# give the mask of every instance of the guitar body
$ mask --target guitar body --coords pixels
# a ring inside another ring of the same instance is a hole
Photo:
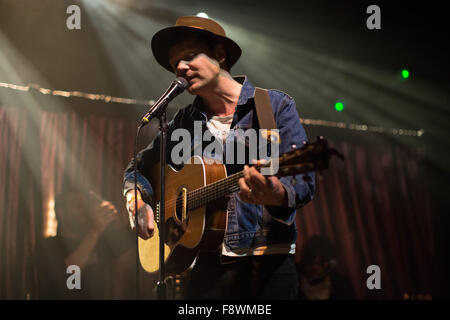
[[[217,250],[223,241],[227,225],[227,199],[211,202],[204,206],[190,210],[187,206],[187,193],[227,177],[226,169],[223,164],[205,162],[202,158],[195,156],[178,172],[168,165],[165,172],[166,177],[165,194],[165,216],[164,223],[166,236],[165,241],[165,257],[166,273],[171,274],[178,274],[186,270],[192,263],[200,250],[211,251]],[[142,267],[149,273],[158,272],[160,268],[159,261],[160,222],[158,208],[153,208],[157,225],[154,236],[147,240],[138,238],[139,256]],[[154,188],[154,203],[160,205],[161,196],[160,191],[160,166],[156,165],[151,171],[149,178]]]

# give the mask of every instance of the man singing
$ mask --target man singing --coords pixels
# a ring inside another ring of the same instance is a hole
[[[228,223],[223,244],[217,252],[200,252],[193,267],[186,298],[193,299],[297,299],[298,280],[294,260],[296,235],[295,212],[313,198],[315,186],[313,173],[279,178],[263,175],[250,165],[252,159],[246,159],[246,164],[225,163],[228,175],[244,169],[244,175],[239,181],[240,190],[229,197],[227,205]],[[152,40],[152,51],[157,62],[178,77],[184,77],[188,82],[188,92],[195,96],[193,103],[180,110],[169,124],[167,160],[172,167],[179,169],[170,157],[173,145],[170,141],[171,133],[178,128],[188,129],[193,137],[193,144],[201,143],[202,137],[195,137],[194,126],[196,122],[202,125],[202,134],[207,130],[217,139],[224,141],[230,139],[244,143],[239,137],[231,137],[233,129],[254,130],[260,129],[255,107],[255,88],[245,76],[232,77],[229,72],[241,55],[241,49],[234,41],[226,37],[224,29],[212,19],[188,16],[179,18],[174,26],[163,29],[156,33]],[[271,108],[280,137],[279,154],[285,153],[307,141],[306,133],[301,125],[294,100],[285,93],[275,90],[268,90]],[[159,161],[159,135],[153,143],[138,154],[137,161],[138,215],[144,223],[138,223],[137,232],[144,239],[150,238],[155,227],[153,211],[150,206],[153,187],[147,177],[150,168]],[[125,171],[124,190],[130,214],[135,216],[133,159]],[[254,146],[244,145],[247,149]],[[202,144],[203,150],[207,143]]]

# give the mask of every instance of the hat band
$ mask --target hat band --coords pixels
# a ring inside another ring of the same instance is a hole
[[[189,27],[203,30],[206,30],[206,28],[198,26],[187,26]]]

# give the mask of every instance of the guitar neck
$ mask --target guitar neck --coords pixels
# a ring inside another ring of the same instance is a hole
[[[220,199],[226,196],[239,190],[240,188],[238,183],[239,179],[243,177],[243,171],[241,171],[232,175],[205,186],[192,191],[187,194],[187,209],[192,210],[204,206],[209,203]]]
[[[292,150],[284,154],[278,158],[278,169],[275,175],[279,177],[288,176],[293,176],[298,174],[302,174],[314,171],[320,171],[328,168],[328,160],[333,154],[344,160],[344,156],[334,149],[328,148],[328,142],[320,136],[317,141],[313,143],[305,143],[301,148]],[[192,210],[204,206],[209,203],[222,198],[232,193],[239,191],[240,188],[238,183],[239,179],[243,177],[243,170],[232,175],[187,193],[187,209]],[[270,168],[270,161],[264,164],[258,163],[254,166],[260,172],[262,167]]]

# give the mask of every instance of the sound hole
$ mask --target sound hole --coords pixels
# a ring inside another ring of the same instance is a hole
[[[176,203],[176,212],[175,212],[178,222],[182,222],[183,220],[183,210],[184,204],[183,191],[180,191],[177,196]]]

